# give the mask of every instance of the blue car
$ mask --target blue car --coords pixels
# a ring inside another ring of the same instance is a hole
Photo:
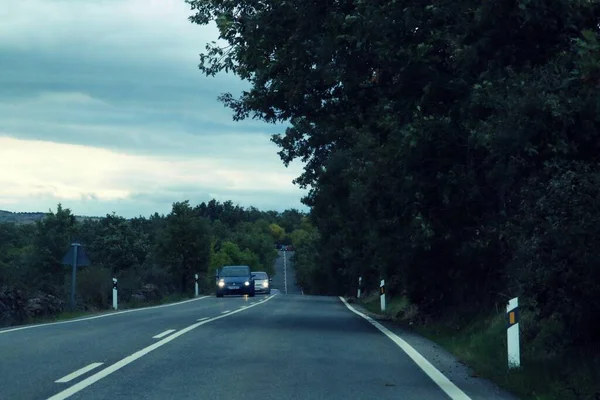
[[[216,280],[216,297],[222,297],[225,295],[247,295],[250,297],[255,297],[255,282],[249,266],[225,266],[217,271]]]

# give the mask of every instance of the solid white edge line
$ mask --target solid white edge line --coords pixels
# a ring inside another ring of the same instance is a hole
[[[46,400],[63,400],[79,392],[89,386],[106,377],[147,354],[185,334],[200,326],[213,321],[228,317],[232,315],[243,311],[258,305],[258,304],[243,309],[239,309],[226,314],[210,318],[204,321],[193,324],[169,336],[120,360],[113,364],[66,389]]]
[[[73,372],[55,381],[55,383],[65,383],[70,381],[96,368],[102,365],[102,361],[97,363],[92,363],[87,366]]]
[[[222,311],[221,314],[225,314],[231,312],[231,310],[224,310],[226,311]]]
[[[153,339],[158,339],[163,338],[163,337],[168,335],[176,331],[176,329],[170,329],[154,336],[153,335]]]
[[[287,281],[287,272],[286,257],[286,253],[285,251],[283,255],[284,263],[284,284],[285,294],[288,294]]]
[[[453,400],[473,400],[453,383],[409,344],[387,328],[370,317],[353,308],[342,296],[339,296],[340,299],[349,310],[358,315],[369,322],[390,339],[406,353],[417,365],[420,369],[432,379],[435,384]]]
[[[185,304],[191,302],[196,301],[207,298],[213,296],[204,296],[196,298],[169,304],[139,308],[131,309],[122,311],[114,312],[108,312],[105,314],[88,317],[74,319],[63,321],[39,324],[22,326],[14,328],[4,330],[0,330],[0,334],[29,329],[58,325],[73,323],[97,319],[112,316],[128,313],[160,308],[168,307]]]
[[[197,322],[202,321],[209,319],[209,317],[204,317],[196,320],[199,321]]]

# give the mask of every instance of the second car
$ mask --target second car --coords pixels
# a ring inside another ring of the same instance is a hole
[[[271,290],[270,286],[272,281],[272,277],[271,279],[266,272],[259,271],[255,272],[251,272],[254,279],[255,285],[254,285],[256,293],[263,293],[270,294]]]

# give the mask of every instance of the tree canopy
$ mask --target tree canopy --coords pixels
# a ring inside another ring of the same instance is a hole
[[[600,236],[594,234],[600,221],[599,161],[600,87],[599,2],[586,0],[466,1],[438,1],[428,4],[412,0],[349,1],[187,0],[192,10],[190,21],[201,25],[216,21],[220,37],[201,53],[199,69],[208,76],[230,71],[252,85],[238,96],[227,92],[219,98],[233,111],[233,119],[256,118],[270,123],[285,122],[290,127],[272,138],[285,165],[301,159],[306,165],[296,183],[311,190],[303,201],[311,208],[311,227],[292,234],[297,248],[298,278],[307,293],[346,294],[355,292],[359,274],[368,288],[376,288],[379,278],[386,278],[390,294],[408,297],[426,315],[439,315],[449,309],[461,309],[468,315],[504,302],[518,294],[537,324],[530,335],[546,339],[545,346],[583,344],[598,340],[600,325],[591,322],[600,312]],[[543,330],[550,326],[566,327],[560,338]]]

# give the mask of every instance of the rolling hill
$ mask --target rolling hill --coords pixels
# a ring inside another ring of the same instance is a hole
[[[42,219],[47,215],[47,213],[41,212],[9,212],[11,211],[0,210],[0,223],[9,223],[26,224],[33,223]],[[101,217],[75,216],[78,221],[91,220],[97,220]]]

